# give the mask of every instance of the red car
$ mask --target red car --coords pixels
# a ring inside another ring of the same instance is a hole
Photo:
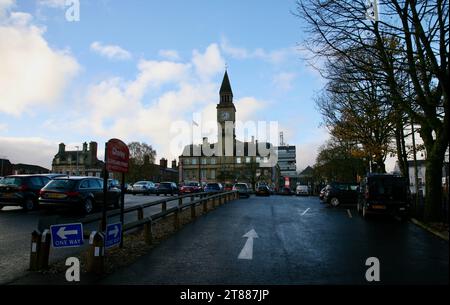
[[[200,183],[196,182],[188,182],[186,183],[180,187],[180,193],[185,194],[201,192],[202,190]]]
[[[233,189],[233,184],[230,184],[228,183],[224,185],[224,191],[232,191]]]

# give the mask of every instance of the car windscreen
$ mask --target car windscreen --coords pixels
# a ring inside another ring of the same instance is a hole
[[[388,200],[405,201],[407,196],[407,186],[404,178],[398,177],[378,177],[369,180],[369,194],[370,198],[377,200],[382,200],[384,199]]]
[[[235,184],[235,188],[239,189],[240,190],[244,190],[248,189],[247,185],[243,184]]]
[[[0,179],[0,183],[1,185],[16,186],[21,186],[22,184],[23,179],[19,177],[6,177],[1,180]]]
[[[190,182],[185,184],[187,185],[185,186],[198,186],[199,184],[195,182]]]
[[[220,189],[219,185],[217,184],[208,184],[207,183],[206,188],[211,189]]]
[[[145,181],[139,181],[141,182],[136,182],[135,185],[145,185],[148,183]]]
[[[170,188],[171,187],[171,183],[160,183],[159,187],[162,188]]]
[[[72,190],[75,186],[77,183],[77,181],[75,180],[63,179],[57,179],[49,182],[44,188],[46,190]]]

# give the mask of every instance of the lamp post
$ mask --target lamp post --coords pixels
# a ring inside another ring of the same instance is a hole
[[[78,177],[79,175],[79,165],[78,167],[79,163],[79,159],[78,156],[79,146],[75,146],[77,150],[76,159],[76,172]]]

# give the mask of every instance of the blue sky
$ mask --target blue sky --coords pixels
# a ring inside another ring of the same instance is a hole
[[[68,22],[65,17],[68,7],[63,0],[22,1],[0,0],[0,65],[8,67],[0,73],[0,92],[7,92],[0,100],[0,157],[8,157],[12,162],[35,163],[48,167],[60,141],[66,143],[69,149],[86,141],[97,140],[100,146],[110,138],[118,137],[126,141],[143,141],[153,145],[160,157],[172,158],[174,154],[169,148],[171,122],[183,120],[191,123],[193,112],[201,112],[204,119],[215,119],[215,106],[218,102],[218,92],[226,63],[237,109],[237,118],[244,121],[277,121],[288,143],[297,146],[297,168],[301,169],[313,164],[318,148],[327,138],[327,132],[319,127],[321,120],[312,98],[323,85],[323,81],[315,70],[307,65],[298,46],[304,38],[302,24],[291,12],[295,10],[295,0],[223,1],[120,1],[114,0],[80,1],[80,22]]]

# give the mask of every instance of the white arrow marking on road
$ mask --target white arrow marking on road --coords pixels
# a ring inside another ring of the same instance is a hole
[[[118,226],[114,226],[114,229],[109,231],[108,235],[114,235],[114,238],[116,238],[119,232],[119,230]]]
[[[245,244],[238,257],[238,259],[244,259],[251,260],[253,257],[253,240],[254,238],[258,238],[258,236],[255,230],[253,229],[251,230],[242,236],[243,237],[247,238],[247,240]]]
[[[310,208],[308,208],[300,215],[303,216],[307,213]]]
[[[57,235],[62,239],[67,239],[67,235],[74,235],[78,234],[78,230],[73,230],[65,231],[66,227],[60,227],[58,231],[57,230]]]
[[[349,218],[352,218],[352,215],[349,209],[347,209],[347,211]]]

